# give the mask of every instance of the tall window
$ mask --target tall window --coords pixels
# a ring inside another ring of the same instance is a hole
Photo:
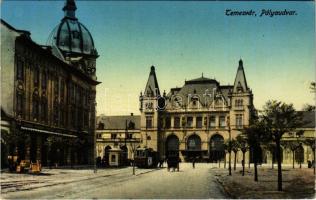
[[[170,117],[166,117],[165,120],[166,120],[165,123],[165,128],[170,128],[171,126],[171,118]]]
[[[111,139],[116,139],[117,138],[117,134],[113,133],[111,135]]]
[[[76,110],[74,106],[71,106],[71,110],[70,117],[71,115],[70,123],[72,128],[75,128],[76,126]]]
[[[225,128],[226,124],[225,116],[220,116],[219,119],[219,127],[223,128],[224,126]]]
[[[42,88],[42,90],[46,90],[47,88],[47,76],[46,72],[43,72],[41,81],[42,83],[41,82]]]
[[[235,102],[235,107],[243,107],[243,99],[236,99]]]
[[[55,77],[54,90],[54,95],[57,96],[58,96],[59,90],[59,80],[58,76]]]
[[[193,117],[187,117],[187,127],[192,127],[193,125]]]
[[[243,126],[243,115],[241,114],[236,114],[236,128],[242,128]]]
[[[64,98],[65,86],[65,82],[62,78],[61,80],[60,91],[61,96],[60,94],[62,101]]]
[[[23,100],[23,94],[17,93],[16,100],[16,107],[17,117],[19,114],[22,118],[23,114],[23,107],[24,107],[23,103],[24,105]]]
[[[196,120],[196,128],[202,128],[202,117],[197,117]]]
[[[85,106],[88,106],[89,104],[89,92],[90,91],[86,90],[85,101]]]
[[[32,108],[33,118],[37,120],[39,119],[39,102],[38,97],[34,97],[33,95],[33,103]]]
[[[39,74],[39,69],[40,68],[36,67],[35,66],[33,76],[33,80],[34,86],[38,87],[37,86],[39,85],[39,78],[40,72]]]
[[[174,128],[180,128],[180,117],[174,117]]]
[[[87,128],[89,124],[89,115],[88,110],[85,110],[84,113],[84,127]]]
[[[59,103],[56,101],[54,101],[54,103],[53,110],[54,108],[53,113],[53,118],[55,125],[58,125],[59,119]]]
[[[65,125],[65,113],[64,106],[62,105],[60,105],[60,125],[63,126]]]
[[[150,116],[146,116],[146,128],[152,128],[152,117]]]
[[[80,105],[81,106],[83,102],[83,98],[82,97],[83,93],[82,92],[82,88],[78,86],[77,91],[77,101],[78,105]]]
[[[68,89],[70,101],[72,103],[74,103],[74,85],[71,81],[69,84],[69,91]]]
[[[17,73],[16,75],[18,80],[24,80],[24,62],[20,60],[18,60],[17,63]]]
[[[82,129],[84,127],[83,116],[84,112],[81,111],[83,110],[78,107],[78,114],[77,112],[78,118],[78,128]]]
[[[209,123],[209,127],[213,128],[216,127],[216,120],[215,116],[211,116],[210,119]]]
[[[47,118],[48,114],[47,109],[47,100],[46,98],[42,98],[41,107],[41,119],[43,122],[47,122]]]

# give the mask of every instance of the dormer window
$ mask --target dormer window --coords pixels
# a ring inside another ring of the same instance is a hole
[[[135,123],[131,121],[130,121],[128,125],[128,129],[135,129]]]
[[[103,130],[105,127],[104,123],[100,122],[99,122],[98,126],[98,130]]]
[[[198,97],[196,96],[191,98],[192,104],[194,106],[196,106],[198,101]]]

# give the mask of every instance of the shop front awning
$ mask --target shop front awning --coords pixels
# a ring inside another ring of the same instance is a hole
[[[21,130],[29,131],[32,132],[45,133],[47,134],[60,136],[73,138],[77,138],[77,136],[69,134],[54,132],[40,129],[32,128],[21,126]]]

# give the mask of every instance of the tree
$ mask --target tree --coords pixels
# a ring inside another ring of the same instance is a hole
[[[239,149],[239,144],[237,140],[235,139],[234,138],[231,142],[232,148],[231,146],[233,153],[234,151],[234,172],[236,169],[236,165],[237,157],[237,153]]]
[[[136,142],[137,141],[130,141],[130,145],[133,157],[133,163],[132,161],[133,169],[133,175],[135,175],[135,160],[136,152],[138,145]]]
[[[263,121],[266,129],[275,143],[276,145],[276,155],[278,167],[278,191],[282,191],[282,175],[281,154],[281,140],[282,136],[286,133],[294,132],[296,128],[302,124],[302,118],[301,113],[295,111],[293,104],[288,104],[275,100],[271,100],[266,103],[263,109],[262,114]]]
[[[243,134],[245,135],[247,142],[249,145],[249,149],[253,152],[254,172],[254,181],[258,181],[258,171],[257,169],[258,159],[260,151],[261,146],[260,148],[261,143],[265,141],[267,138],[266,139],[267,133],[266,128],[262,122],[257,119],[251,123],[250,126],[244,129]]]
[[[226,140],[224,144],[225,151],[226,153],[226,150],[229,155],[229,165],[228,169],[229,171],[229,175],[231,175],[231,158],[232,144],[231,140]],[[226,159],[226,156],[225,157]]]
[[[310,84],[310,89],[312,93],[315,93],[316,91],[316,82],[314,81],[313,80]]]
[[[226,162],[226,156],[228,152],[228,146],[229,148],[228,143],[228,141],[225,141],[223,145],[224,151],[224,167],[226,170],[226,164],[227,160]]]
[[[315,142],[315,138],[308,138],[306,139],[305,139],[304,143],[309,146],[312,150],[313,154],[314,166],[313,164],[314,176],[315,174],[315,164],[316,166],[315,159],[315,144],[316,146]]]
[[[242,168],[243,168],[242,172],[242,176],[244,176],[245,166],[245,154],[247,151],[247,150],[249,147],[247,143],[247,142],[246,138],[242,135],[238,135],[236,138],[236,139],[240,145],[239,146],[239,147],[241,151],[243,156],[241,157],[243,157],[242,160]]]
[[[302,110],[305,111],[315,111],[316,110],[315,107],[316,109],[315,105],[305,104],[304,103]]]

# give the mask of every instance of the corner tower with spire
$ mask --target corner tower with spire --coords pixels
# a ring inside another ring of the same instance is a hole
[[[243,62],[240,58],[234,83],[233,88],[231,95],[231,99],[230,122],[232,129],[240,129],[244,126],[248,126],[251,117],[251,113],[252,113],[254,109],[253,106],[253,95],[251,89],[248,87],[244,70]]]
[[[159,113],[158,104],[160,96],[160,91],[158,83],[154,66],[151,66],[149,75],[146,86],[144,92],[140,94],[140,101],[141,123],[141,132],[142,142],[141,146],[151,148],[156,151],[159,151],[159,124]]]

